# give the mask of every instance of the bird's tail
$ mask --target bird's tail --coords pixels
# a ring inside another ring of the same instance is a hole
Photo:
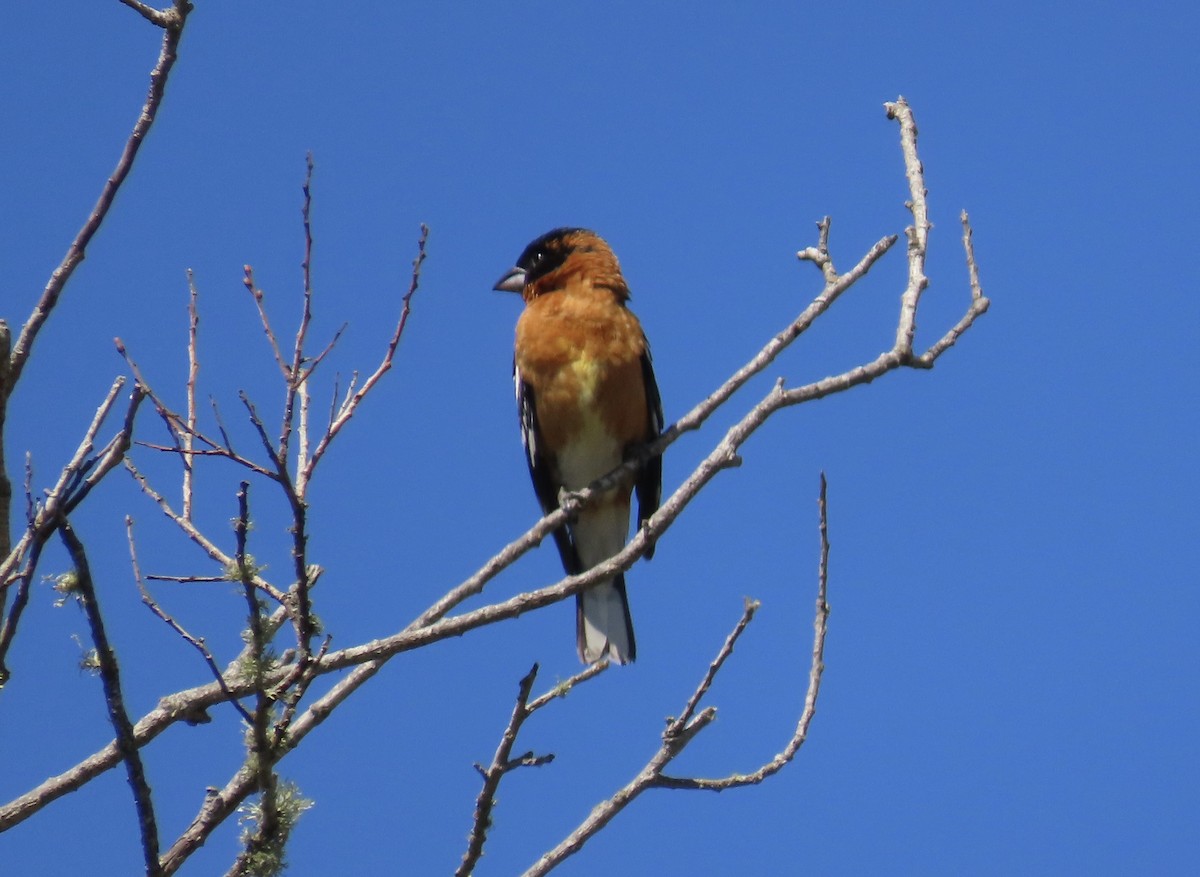
[[[588,665],[607,657],[621,664],[631,663],[636,657],[636,645],[623,574],[619,574],[612,579],[601,582],[577,595],[577,647],[580,659]]]

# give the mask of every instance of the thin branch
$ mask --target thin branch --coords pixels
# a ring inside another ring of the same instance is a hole
[[[150,449],[191,456],[223,456],[257,474],[272,479],[276,478],[276,470],[269,469],[238,453],[234,450],[220,417],[219,411],[213,399],[212,405],[223,442],[218,442],[189,425],[186,419],[170,409],[148,382],[121,339],[117,337],[114,341],[117,350],[133,373],[138,385],[150,399],[175,444],[168,447],[147,442],[139,443]],[[184,434],[189,434],[196,440],[206,445],[208,449],[185,451],[183,440]]]
[[[199,368],[198,347],[198,329],[199,325],[198,292],[193,273],[189,268],[187,275],[189,291],[188,321],[188,374],[186,382],[186,427],[181,434],[183,474],[182,495],[182,515],[187,521],[192,519],[194,480],[194,465],[193,452],[197,427],[196,388]]]
[[[742,617],[689,700],[680,719],[670,722],[664,732],[662,745],[637,776],[608,799],[598,804],[577,828],[524,873],[524,877],[541,877],[582,848],[584,844],[649,788],[706,789],[715,791],[758,783],[780,770],[793,759],[806,737],[815,709],[823,668],[823,653],[829,610],[826,600],[829,543],[827,534],[826,481],[822,472],[819,503],[821,549],[818,573],[819,583],[814,629],[814,644],[805,705],[795,732],[783,751],[752,774],[730,776],[719,780],[681,779],[666,776],[665,769],[684,749],[690,741],[716,718],[716,710],[710,707],[689,718],[733,648],[734,643],[752,619],[758,604],[747,600]]]
[[[540,666],[535,662],[530,671],[520,682],[517,700],[510,720],[502,736],[490,766],[486,770],[479,764],[474,765],[484,778],[483,785],[477,799],[471,831],[468,838],[468,846],[456,871],[456,877],[466,877],[472,873],[483,851],[499,784],[504,775],[522,764],[524,758],[514,762],[511,758],[511,752],[521,727],[530,713],[527,703]],[[553,760],[553,754],[535,763],[540,764]],[[530,752],[527,757],[534,764],[534,756]]]
[[[527,711],[531,714],[545,706],[553,700],[566,697],[574,688],[607,670],[611,666],[607,659],[594,664],[555,685],[551,690],[529,702]]]
[[[271,693],[273,698],[280,699],[284,692],[290,690],[280,717],[274,725],[272,747],[273,751],[281,751],[285,747],[290,745],[289,730],[300,702],[317,676],[315,668],[327,653],[333,637],[326,635],[316,656],[306,662],[302,660],[296,662],[293,667],[293,673],[273,688]]]
[[[538,664],[534,664],[529,673],[521,680],[516,705],[490,766],[486,769],[478,764],[474,765],[485,780],[477,798],[471,830],[468,839],[468,847],[456,872],[459,877],[471,874],[483,853],[483,849],[492,820],[499,785],[504,775],[520,767],[541,766],[554,761],[554,754],[538,756],[531,751],[513,759],[511,752],[524,721],[535,712],[555,699],[563,697],[576,686],[607,670],[610,665],[608,661],[601,661],[588,667],[531,702],[529,696],[538,671]]]
[[[312,263],[313,241],[311,217],[312,199],[311,191],[314,168],[313,156],[310,150],[306,157],[306,175],[303,187],[302,217],[305,243],[302,266],[303,282],[303,311],[299,329],[297,333],[293,354],[292,374],[298,376],[303,359],[303,353],[307,330],[312,318],[311,306],[313,293],[312,276]]]
[[[241,391],[239,395],[262,442],[275,467],[275,472],[269,477],[281,487],[289,503],[293,518],[290,529],[293,537],[292,552],[296,576],[296,581],[290,593],[296,598],[296,610],[292,617],[296,625],[297,643],[301,653],[301,671],[311,658],[311,640],[313,633],[313,622],[310,602],[307,557],[307,509],[300,486],[292,480],[288,470],[288,462],[283,449],[274,447],[263,423],[245,392]]]
[[[12,674],[7,665],[8,652],[19,628],[20,621],[27,605],[33,577],[37,570],[45,540],[37,538],[28,550],[25,566],[11,577],[5,584],[17,583],[16,595],[0,630],[0,686],[6,684]],[[6,595],[8,590],[0,591],[0,595]]]
[[[0,559],[8,558],[12,549],[12,514],[13,500],[12,483],[8,476],[6,456],[5,425],[9,392],[9,380],[11,345],[11,331],[6,321],[0,318]],[[7,593],[4,588],[5,580],[0,577],[0,614],[3,614]]]
[[[222,439],[222,446],[228,449],[231,454],[235,453],[233,447],[232,443],[223,422],[218,403],[215,397],[210,397],[210,403],[217,426]]]
[[[145,574],[144,579],[147,581],[164,581],[189,584],[196,583],[205,583],[210,584],[230,581],[228,575],[216,575],[212,576],[196,575]]]
[[[105,630],[85,550],[68,521],[64,517],[59,524],[59,533],[72,559],[75,585],[89,623],[110,719],[116,734],[116,743],[126,767],[138,818],[147,877],[158,877],[161,873],[159,863],[159,842],[151,792],[133,733],[133,725],[125,708],[121,687],[119,666]]]
[[[303,371],[305,343],[312,318],[312,302],[313,292],[311,271],[313,243],[311,218],[312,196],[312,180],[314,168],[312,153],[306,155],[306,174],[303,187],[302,217],[305,243],[303,260],[301,265],[303,280],[302,300],[303,304],[301,316],[294,340],[291,362],[286,372],[285,403],[280,432],[279,447],[280,456],[287,458],[289,454],[290,439],[294,423],[294,414],[297,393],[307,376]],[[302,462],[297,462],[297,471],[301,470]],[[307,445],[306,439],[302,439],[302,444]]]
[[[832,285],[837,283],[839,276],[834,266],[828,245],[831,222],[830,216],[826,216],[817,223],[818,231],[818,243],[816,247],[809,247],[797,253],[797,257],[803,261],[811,261],[821,270],[827,285]]]
[[[311,642],[315,629],[311,603],[309,569],[307,558],[308,529],[307,524],[307,504],[295,491],[290,480],[285,483],[285,492],[291,505],[292,519],[290,530],[292,537],[291,551],[295,578],[295,582],[289,593],[295,600],[296,610],[295,614],[297,643],[300,652],[297,672],[302,675],[308,668],[308,664],[312,659]]]
[[[11,573],[34,541],[47,535],[57,524],[60,513],[66,513],[60,507],[72,495],[72,491],[82,483],[85,472],[93,469],[97,461],[93,454],[98,433],[108,416],[125,381],[123,377],[117,376],[104,399],[98,407],[73,456],[63,468],[54,487],[47,492],[45,501],[39,505],[29,502],[26,532],[6,558],[0,564],[0,586],[8,583]],[[27,483],[27,496],[32,501],[32,494]],[[128,422],[132,415],[127,415]]]
[[[924,269],[930,223],[928,218],[927,191],[924,184],[923,167],[917,152],[917,126],[910,107],[902,96],[895,101],[884,104],[889,119],[897,120],[900,126],[901,148],[911,198],[906,205],[913,215],[914,223],[906,229],[908,244],[908,284],[902,296],[895,348],[896,353],[904,360],[911,358],[916,327],[916,313],[921,293],[929,285]]]
[[[827,485],[825,476],[822,472],[820,482],[819,509],[820,551],[818,569],[818,592],[814,622],[814,636],[808,686],[803,709],[793,735],[780,753],[750,774],[733,774],[719,779],[679,778],[662,775],[655,781],[655,785],[664,788],[698,789],[717,791],[760,783],[781,769],[792,760],[805,741],[815,712],[824,666],[823,655],[830,610],[827,601],[829,547],[826,492]]]
[[[724,663],[732,653],[736,643],[753,619],[760,606],[760,601],[745,598],[743,616],[728,637],[709,668],[705,676],[692,694],[679,717],[669,722],[665,734],[674,737],[683,734],[689,725],[701,700],[707,693]]]
[[[138,12],[147,20],[160,27],[167,28],[173,25],[174,19],[174,10],[159,10],[139,0],[119,0],[124,4]]]
[[[306,386],[309,378],[319,365],[335,347],[349,326],[349,323],[343,323],[334,333],[332,337],[318,355],[307,360],[307,364],[301,368],[298,384],[302,388]]]
[[[411,302],[419,286],[421,268],[426,258],[426,246],[429,234],[429,226],[422,224],[418,245],[418,253],[414,260],[408,289],[402,300],[402,309],[392,337],[388,344],[383,358],[378,366],[357,391],[348,396],[317,445],[304,467],[298,471],[296,479],[296,490],[302,497],[306,492],[306,487],[316,467],[329,445],[354,414],[363,399],[390,368],[411,312]]]
[[[201,532],[192,522],[185,519],[178,513],[174,511],[166,499],[151,486],[145,477],[130,460],[125,460],[126,468],[137,482],[141,490],[155,502],[163,513],[192,541],[225,570],[237,569],[235,559],[224,552]],[[279,604],[286,604],[286,594],[264,579],[256,573],[252,580],[256,588],[268,595]]]
[[[264,295],[263,291],[255,284],[252,266],[246,264],[244,268],[243,283],[254,301],[262,325],[278,367],[285,380],[290,380],[290,377],[287,364],[265,308]]]
[[[113,407],[125,380],[119,377],[115,381],[97,411],[73,457],[63,469],[55,486],[47,492],[45,501],[38,506],[33,503],[31,490],[27,484],[29,503],[26,529],[16,545],[0,563],[0,592],[14,581],[19,581],[18,594],[0,630],[0,685],[7,681],[10,674],[5,662],[8,651],[15,637],[20,619],[28,598],[28,589],[41,554],[41,547],[53,534],[59,525],[90,493],[101,480],[123,459],[131,444],[134,419],[144,395],[137,386],[131,394],[121,429],[99,453],[93,453],[98,432]]]
[[[973,324],[976,319],[988,310],[991,302],[983,293],[973,247],[973,232],[966,210],[961,212],[961,223],[963,227],[963,243],[965,252],[972,299],[971,305],[965,316],[927,351],[911,363],[915,367],[929,368],[944,351],[955,344],[960,336]]]
[[[251,716],[227,687],[224,677],[203,638],[193,636],[158,604],[146,587],[138,560],[133,532],[133,518],[127,515],[125,521],[131,562],[136,583],[143,602],[155,616],[159,618],[200,653],[226,698],[250,726],[253,722]],[[227,576],[212,581],[228,581]]]
[[[239,394],[240,399],[247,410],[249,418],[256,432],[274,467],[273,471],[265,470],[261,473],[267,477],[282,484],[290,483],[290,479],[287,474],[287,462],[278,452],[266,430],[264,423],[258,414],[255,406],[243,389]]]
[[[9,391],[15,386],[31,353],[36,338],[55,307],[63,290],[77,267],[85,258],[88,245],[108,214],[118,191],[129,174],[139,150],[155,120],[162,101],[169,75],[177,59],[178,48],[192,5],[186,0],[176,0],[170,10],[152,10],[143,3],[122,0],[149,20],[164,29],[163,40],[157,64],[150,75],[150,84],[146,100],[114,170],[107,179],[97,202],[58,266],[53,272],[31,315],[23,326],[10,358]]]

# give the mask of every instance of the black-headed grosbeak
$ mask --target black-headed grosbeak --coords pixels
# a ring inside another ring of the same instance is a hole
[[[656,438],[663,429],[662,408],[647,341],[639,322],[627,306],[630,293],[613,250],[595,233],[584,229],[560,228],[546,233],[529,244],[494,289],[521,293],[526,305],[516,327],[514,375],[524,446],[536,494],[545,514],[558,508],[560,491],[577,491],[616,468],[638,447]],[[658,509],[661,492],[662,457],[654,457],[638,472],[580,511],[577,519],[553,534],[566,573],[579,574],[621,551],[629,532],[631,494],[637,489],[639,525]],[[577,595],[577,647],[581,661],[591,664],[607,656],[623,664],[635,660],[636,647],[623,573]]]

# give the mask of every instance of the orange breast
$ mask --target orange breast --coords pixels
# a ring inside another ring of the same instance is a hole
[[[597,478],[621,462],[625,446],[647,440],[650,429],[641,360],[646,344],[637,318],[606,288],[569,291],[563,290],[530,299],[517,325],[517,364],[522,376],[533,388],[544,448],[557,452],[576,445],[578,452],[570,456],[582,459],[594,458],[596,469],[586,480]],[[586,473],[574,471],[576,477],[585,477]],[[584,485],[568,484],[570,490]]]

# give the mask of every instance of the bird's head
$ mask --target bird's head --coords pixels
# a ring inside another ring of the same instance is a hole
[[[586,277],[592,285],[611,288],[622,299],[628,297],[628,289],[622,276],[617,258],[606,241],[594,232],[586,229],[565,227],[555,229],[538,237],[523,250],[513,267],[495,285],[493,289],[520,293],[528,301],[538,296],[564,287],[570,278]]]

